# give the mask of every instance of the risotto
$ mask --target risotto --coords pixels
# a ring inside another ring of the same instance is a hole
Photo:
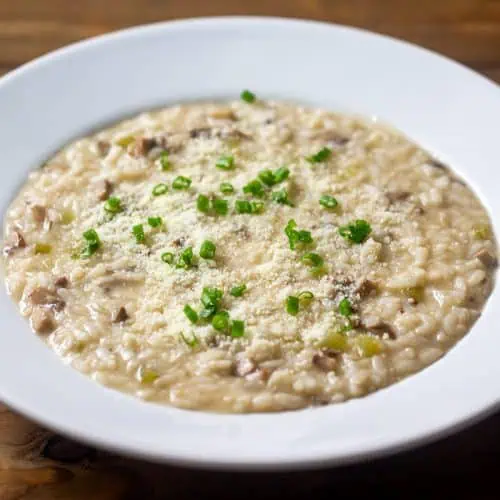
[[[237,102],[187,104],[145,113],[68,145],[29,178],[7,213],[4,232],[4,264],[7,289],[32,327],[63,360],[100,383],[144,399],[191,409],[230,412],[280,411],[344,401],[392,384],[440,359],[472,326],[492,289],[498,253],[487,212],[470,189],[445,166],[396,131],[358,118],[284,103],[260,101],[247,90]]]

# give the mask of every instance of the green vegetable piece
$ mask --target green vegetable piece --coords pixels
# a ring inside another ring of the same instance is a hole
[[[158,216],[159,217],[149,217],[148,219],[148,223],[151,227],[156,228],[160,227],[162,224],[163,223],[162,218]]]
[[[158,184],[153,188],[152,192],[153,196],[159,196],[165,194],[168,190],[168,186],[165,184]]]
[[[89,258],[100,248],[101,244],[99,237],[97,233],[94,229],[90,229],[83,233],[83,237],[86,243],[81,253],[81,258]]]
[[[347,317],[347,318],[353,314],[353,309],[351,303],[348,298],[343,298],[339,303],[338,307],[339,313],[343,316]]]
[[[219,289],[212,287],[205,287],[202,292],[201,299],[202,304],[206,307],[213,307],[218,308],[219,303],[223,296],[223,292]]]
[[[250,202],[251,208],[251,213],[254,214],[259,214],[263,213],[265,206],[263,202],[259,201],[252,201]]]
[[[136,240],[136,243],[140,244],[144,243],[146,238],[145,237],[144,228],[142,224],[140,224],[133,226],[132,231],[132,232]]]
[[[64,210],[61,215],[61,219],[60,221],[62,225],[68,225],[72,223],[75,219],[75,215],[73,211],[71,210]]]
[[[274,184],[277,184],[282,182],[288,178],[290,173],[290,170],[286,167],[285,166],[278,168],[274,173]]]
[[[310,252],[303,255],[301,259],[306,265],[313,267],[318,267],[322,266],[324,262],[323,258],[319,255],[315,253]]]
[[[222,182],[220,185],[220,190],[222,193],[227,195],[232,194],[235,192],[234,186],[230,183],[228,182]]]
[[[235,205],[236,212],[239,214],[248,214],[252,213],[252,206],[250,202],[246,200],[236,200]]]
[[[274,191],[272,194],[272,200],[280,204],[288,205],[289,206],[294,207],[293,203],[289,200],[289,196],[287,191],[286,189],[282,189],[278,191]]]
[[[36,243],[35,246],[35,254],[47,254],[51,253],[52,249],[52,246],[49,244],[40,243]]]
[[[104,204],[104,210],[109,213],[114,214],[116,214],[124,210],[121,204],[121,200],[119,198],[115,197],[109,197]]]
[[[124,148],[128,146],[134,142],[135,141],[135,137],[131,135],[127,135],[129,136],[125,136],[117,140],[116,144]]]
[[[212,201],[212,207],[216,214],[221,215],[227,215],[229,208],[228,202],[229,201],[215,198]]]
[[[179,335],[181,339],[188,347],[193,348],[198,345],[199,341],[195,334],[193,333],[191,334],[193,338],[189,339],[185,336],[183,332],[180,332]]]
[[[192,182],[193,181],[189,178],[183,176],[179,176],[174,179],[174,180],[172,184],[172,187],[177,190],[185,190],[189,188]]]
[[[324,147],[318,152],[306,158],[307,161],[313,164],[320,163],[325,161],[331,157],[332,151],[329,147]]]
[[[159,376],[158,372],[155,371],[141,366],[139,369],[139,378],[142,383],[149,384],[154,382]]]
[[[253,180],[243,187],[243,192],[247,194],[252,194],[252,195],[260,198],[264,196],[265,193],[263,184],[258,180]]]
[[[234,297],[241,297],[245,292],[247,288],[248,287],[244,284],[240,284],[242,285],[232,287],[230,291],[230,295],[231,295]]]
[[[194,309],[190,306],[189,305],[185,305],[183,311],[186,317],[187,317],[192,324],[197,323],[198,319],[198,315]]]
[[[330,330],[323,340],[320,343],[320,347],[328,348],[338,352],[343,352],[347,350],[348,346],[348,340],[347,336],[343,333],[334,330]]]
[[[240,95],[241,99],[246,102],[250,104],[254,103],[256,99],[256,95],[250,91],[248,90],[243,90]]]
[[[212,319],[212,323],[211,323],[213,328],[219,331],[224,331],[228,330],[229,326],[229,314],[225,311],[220,311],[215,314]]]
[[[355,339],[355,343],[359,349],[361,354],[366,357],[371,357],[380,353],[383,349],[383,345],[381,341],[377,338],[371,335],[367,334],[359,334]]]
[[[327,269],[325,266],[321,265],[322,266],[312,267],[310,269],[310,273],[312,277],[318,278],[325,275],[327,273]]]
[[[269,187],[271,187],[275,185],[275,176],[271,170],[267,169],[259,172],[258,176],[261,182],[262,182]]]
[[[298,295],[299,303],[302,305],[306,306],[310,304],[314,298],[314,294],[312,292],[308,291],[303,291]]]
[[[200,248],[199,255],[204,259],[214,259],[216,251],[216,247],[214,243],[208,240],[205,240],[202,244]]]
[[[238,320],[233,320],[231,326],[231,337],[236,338],[242,337],[244,335],[245,331],[245,326],[244,321]]]
[[[179,256],[179,258],[178,262],[176,266],[178,268],[184,268],[186,269],[191,267],[193,263],[193,256],[194,256],[192,247],[187,247],[187,248],[183,250]]]
[[[164,171],[166,171],[170,169],[171,165],[169,158],[169,154],[168,151],[163,151],[160,155],[159,159],[160,161],[161,169]]]
[[[333,196],[328,195],[324,195],[320,197],[319,204],[328,209],[334,209],[338,206],[338,202],[337,201]]]
[[[287,225],[284,230],[285,233],[288,238],[289,242],[290,249],[295,250],[297,244],[308,244],[313,243],[313,239],[309,231],[302,230],[298,231],[296,228],[296,221],[292,219],[288,221]]]
[[[364,242],[367,238],[371,232],[371,225],[364,220],[356,220],[355,222],[344,226],[339,227],[338,231],[341,236],[349,242],[359,244]]]
[[[161,255],[161,260],[166,263],[171,265],[174,261],[174,254],[170,252],[166,252]]]
[[[216,163],[216,167],[225,170],[230,170],[234,168],[234,157],[229,155],[224,155],[220,157]]]
[[[286,301],[286,309],[287,313],[293,316],[297,315],[299,311],[299,298],[295,296],[288,296],[287,300]]]
[[[200,212],[204,213],[208,213],[210,204],[209,199],[207,196],[200,194],[197,198],[197,208]]]

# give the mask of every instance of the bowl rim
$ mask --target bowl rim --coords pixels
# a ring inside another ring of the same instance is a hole
[[[369,446],[358,444],[351,448],[349,452],[332,456],[328,450],[314,451],[306,453],[297,453],[292,456],[252,457],[244,454],[239,457],[220,455],[215,449],[204,455],[197,450],[185,450],[184,454],[177,451],[164,450],[160,452],[146,450],[141,441],[132,441],[117,443],[115,438],[108,436],[105,431],[98,433],[82,429],[81,423],[76,425],[59,417],[33,407],[32,403],[17,398],[14,392],[5,389],[4,385],[0,382],[0,393],[4,401],[18,411],[32,419],[71,437],[102,447],[151,460],[174,462],[180,464],[207,467],[218,467],[243,469],[282,468],[287,469],[337,465],[361,461],[410,448],[418,444],[424,444],[452,433],[473,423],[497,409],[500,402],[500,395],[484,404],[477,406],[466,414],[447,419],[424,432],[418,430],[413,434],[402,435],[397,439],[375,441]],[[162,22],[132,27],[73,43],[42,56],[28,63],[0,78],[0,103],[3,89],[7,84],[11,85],[33,72],[60,59],[96,46],[116,42],[131,37],[140,37],[148,33],[165,30],[195,30],[204,26],[234,25],[244,29],[254,29],[260,25],[273,26],[286,29],[301,29],[308,26],[311,30],[324,29],[367,36],[374,40],[385,40],[400,47],[410,49],[415,53],[423,54],[451,67],[459,68],[462,73],[493,88],[498,92],[499,88],[496,84],[459,63],[429,50],[401,40],[362,29],[315,21],[276,17],[248,16],[221,16],[193,18]],[[129,396],[115,395],[113,390],[113,400],[120,401]],[[302,414],[311,410],[300,410],[295,414]],[[211,417],[225,420],[226,416]],[[313,410],[320,415],[321,409]]]

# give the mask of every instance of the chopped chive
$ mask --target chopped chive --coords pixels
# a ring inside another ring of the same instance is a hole
[[[183,250],[179,256],[179,258],[178,262],[176,266],[178,268],[186,268],[186,269],[191,267],[193,263],[193,252],[192,247],[187,247],[187,248]]]
[[[288,193],[286,189],[283,189],[278,191],[274,191],[272,194],[272,200],[280,204],[288,205],[289,206],[294,207],[293,203],[289,200]]]
[[[145,384],[153,383],[159,376],[159,374],[154,370],[150,370],[143,367],[142,366],[139,370],[139,378],[142,384],[143,383],[147,383]]]
[[[256,99],[256,95],[250,91],[248,90],[243,90],[240,95],[241,99],[246,102],[252,104],[250,103],[254,103]]]
[[[259,172],[258,176],[261,181],[265,184],[270,187],[274,185],[275,183],[275,177],[272,171],[268,169]]]
[[[200,248],[199,255],[204,259],[214,259],[216,251],[216,247],[214,243],[208,240],[205,240],[202,244]]]
[[[298,296],[299,302],[305,305],[308,305],[314,298],[314,296],[312,292],[308,291],[302,291]]]
[[[348,241],[354,243],[358,244],[363,243],[371,232],[371,227],[369,223],[364,220],[356,220],[355,222],[344,226],[339,227],[338,231],[341,236]]]
[[[161,260],[166,263],[171,265],[174,261],[174,254],[170,252],[166,252],[161,255]]]
[[[38,243],[37,243],[36,242],[34,252],[35,250],[35,254],[47,254],[51,253],[52,249],[52,247],[50,244]]]
[[[180,336],[183,342],[188,346],[192,348],[196,346],[199,342],[198,339],[194,333],[192,333],[192,338],[190,339],[186,338],[183,332],[180,332],[179,336]]]
[[[229,155],[225,155],[220,157],[216,163],[216,167],[225,170],[230,170],[234,168],[234,157]]]
[[[285,180],[289,177],[290,171],[287,167],[280,167],[274,172],[274,176],[275,184],[277,184],[284,181]]]
[[[265,193],[263,184],[258,180],[253,180],[243,187],[243,192],[247,194],[252,194],[252,195],[260,198],[264,196]]]
[[[295,316],[298,314],[299,308],[299,298],[295,296],[289,296],[286,301],[286,310],[288,314]]]
[[[168,186],[165,184],[158,184],[153,188],[152,192],[153,196],[159,196],[165,194],[168,190]]]
[[[246,200],[236,200],[235,205],[236,212],[239,214],[248,214],[252,213],[252,207],[250,202]]]
[[[197,208],[200,212],[204,213],[208,213],[209,211],[209,199],[207,196],[200,194],[197,198]]]
[[[331,156],[332,152],[331,148],[325,147],[318,152],[317,153],[310,156],[306,157],[306,160],[311,163],[320,163],[325,161]]]
[[[352,315],[353,311],[351,303],[348,298],[343,298],[339,303],[338,307],[339,313],[343,316],[348,317]]]
[[[149,217],[148,219],[148,223],[151,227],[156,228],[160,227],[162,224],[163,223],[162,218],[158,216],[159,217]]]
[[[297,243],[308,244],[313,243],[313,239],[309,231],[301,230],[296,230],[296,222],[292,219],[288,221],[287,225],[284,230],[285,233],[288,238],[289,242],[290,249],[295,250]]]
[[[251,213],[254,214],[260,214],[264,211],[264,207],[265,207],[264,203],[260,201],[252,201],[250,202],[251,208]]]
[[[323,258],[319,255],[311,252],[312,253],[307,253],[302,256],[301,260],[307,265],[313,267],[317,267],[322,266],[324,262]]]
[[[242,337],[244,334],[245,328],[244,321],[238,320],[233,320],[231,326],[231,337],[236,338]]]
[[[189,320],[192,323],[197,323],[198,319],[198,315],[194,309],[190,306],[189,305],[185,305],[183,311],[185,315]]]
[[[92,256],[100,247],[101,243],[99,237],[97,233],[94,229],[90,229],[83,233],[83,237],[86,243],[81,253],[81,258],[88,258]]]
[[[338,203],[336,199],[332,196],[328,195],[324,195],[320,197],[319,202],[322,206],[329,209],[333,209],[337,207]]]
[[[172,187],[177,190],[184,190],[189,188],[192,182],[193,181],[189,178],[183,176],[179,176],[174,179],[174,180],[172,184]]]
[[[205,287],[202,292],[201,301],[204,306],[213,306],[218,307],[218,305],[223,296],[223,292],[219,289],[212,287]]]
[[[235,190],[233,185],[231,183],[227,182],[224,182],[220,184],[220,191],[224,194],[228,195],[229,194],[233,194]]]
[[[225,200],[214,198],[212,201],[212,207],[217,214],[220,215],[227,215],[228,211],[228,204],[227,200]]]
[[[160,155],[159,159],[160,161],[161,169],[164,171],[170,170],[171,164],[169,160],[169,155],[168,151],[163,151]]]
[[[134,226],[133,225],[132,232],[135,237],[136,241],[136,243],[140,244],[145,242],[145,237],[144,228],[142,224],[139,224]]]
[[[120,199],[116,197],[111,197],[106,200],[106,201],[104,205],[104,210],[109,213],[113,214],[117,214],[123,210]]]
[[[211,323],[213,328],[219,331],[224,331],[228,329],[229,325],[229,314],[225,311],[220,311],[215,314],[212,319]]]
[[[230,293],[233,297],[241,297],[245,292],[247,288],[245,284],[241,284],[243,285],[236,286],[231,288]]]

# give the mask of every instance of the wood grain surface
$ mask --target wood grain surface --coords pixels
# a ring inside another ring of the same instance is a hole
[[[413,451],[355,466],[298,473],[261,473],[243,474],[201,471],[154,465],[116,456],[72,442],[40,427],[0,405],[0,500],[120,500],[193,499],[216,498],[220,499],[289,498],[306,498],[310,496],[333,499],[355,498],[414,499],[500,499],[500,489],[496,474],[500,459],[500,415],[494,415],[471,428],[439,442]],[[42,54],[72,42],[127,26],[176,18],[212,15],[270,15],[316,19],[362,27],[408,40],[450,56],[500,82],[500,0],[0,0],[0,75]]]

